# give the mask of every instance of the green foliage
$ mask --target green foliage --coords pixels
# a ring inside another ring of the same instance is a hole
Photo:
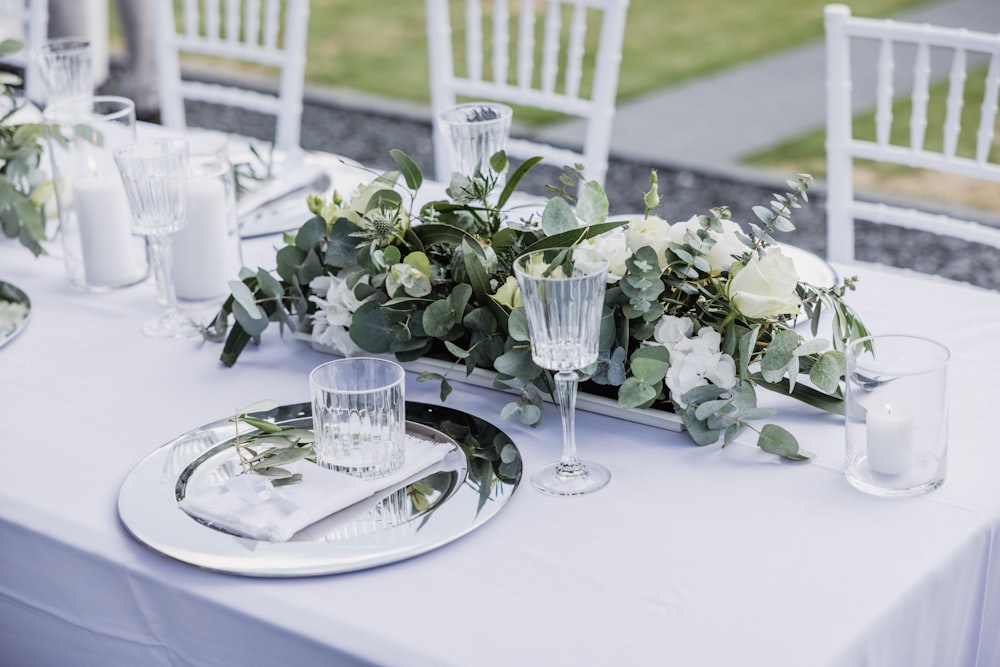
[[[537,224],[518,224],[503,207],[528,169],[522,168],[510,175],[498,197],[501,172],[509,167],[503,152],[493,156],[488,173],[454,175],[446,199],[412,209],[424,177],[408,155],[392,151],[399,171],[382,175],[347,199],[336,193],[330,202],[311,201],[314,216],[276,253],[276,277],[263,270],[244,271],[216,319],[211,337],[226,340],[221,361],[231,365],[250,341],[257,341],[272,323],[293,329],[313,328],[314,339],[322,341],[325,327],[336,327],[364,352],[395,355],[402,362],[428,355],[452,363],[447,372],[420,374],[418,381],[439,381],[442,402],[453,391],[448,377],[460,367],[467,375],[478,368],[496,371],[496,386],[518,395],[501,413],[533,426],[542,420],[542,393],[553,393],[553,376],[534,362],[526,318],[512,269],[515,258],[528,251],[553,248],[550,270],[558,266],[567,246],[589,244],[598,249],[633,232],[624,221],[608,220],[608,198],[595,182],[577,189],[578,170],[569,167]],[[730,276],[767,257],[773,234],[793,229],[790,212],[805,200],[810,178],[800,175],[785,194],[775,194],[770,206],[754,209],[759,221],[748,233],[732,232],[729,209],[719,206],[664,244],[657,241],[669,228],[668,222],[635,232],[643,242],[629,250],[605,294],[598,362],[584,372],[585,387],[607,386],[624,408],[677,410],[696,444],[731,443],[751,422],[773,414],[758,407],[755,386],[776,390],[831,411],[841,409],[840,383],[844,372],[843,347],[847,339],[868,332],[841,298],[854,281],[823,289],[788,281],[786,298],[795,298],[814,323],[824,307],[834,312],[835,341],[807,340],[794,329],[788,315],[745,317],[729,297]],[[758,432],[761,449],[795,461],[806,458],[790,433],[767,426]],[[722,267],[710,252],[723,241],[738,249]],[[655,173],[644,201],[648,213],[659,202]],[[671,322],[686,322],[673,337],[659,330]],[[772,298],[766,289],[757,298]]]
[[[46,252],[40,243],[45,241],[46,204],[52,192],[52,184],[47,180],[40,166],[46,127],[41,124],[11,124],[11,120],[21,107],[9,85],[21,82],[15,77],[7,75],[0,79],[0,107],[8,109],[0,118],[0,228],[8,238],[16,239],[36,256]],[[16,40],[4,40],[0,45],[0,55],[6,55],[20,50],[22,44]]]
[[[280,486],[298,483],[303,479],[301,474],[291,472],[282,466],[305,459],[315,462],[314,442],[315,438],[312,430],[278,424],[252,415],[278,407],[277,401],[262,401],[242,409],[232,420],[236,425],[237,431],[233,446],[239,459],[243,473],[259,474],[269,478],[273,486]],[[255,432],[245,435],[238,430],[241,423],[254,428]]]

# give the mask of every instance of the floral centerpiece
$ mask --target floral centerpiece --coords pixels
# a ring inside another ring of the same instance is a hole
[[[447,190],[448,200],[429,202],[414,210],[423,175],[406,154],[392,151],[398,170],[380,175],[346,199],[336,192],[329,201],[314,196],[308,201],[313,216],[276,253],[276,272],[244,270],[207,335],[225,342],[221,360],[233,365],[247,344],[258,339],[273,321],[294,330],[311,329],[313,340],[346,353],[394,354],[402,362],[428,356],[452,361],[449,373],[422,373],[418,379],[440,381],[442,401],[450,394],[449,374],[485,369],[496,371],[495,385],[518,395],[501,413],[533,426],[542,419],[542,392],[553,392],[552,375],[532,362],[527,324],[512,266],[515,257],[532,250],[585,244],[604,252],[611,264],[605,296],[600,360],[583,373],[584,390],[614,396],[621,407],[676,411],[696,444],[729,443],[747,427],[756,429],[760,448],[791,460],[808,458],[791,433],[771,423],[758,430],[749,423],[773,414],[757,406],[756,388],[775,390],[829,411],[842,411],[843,349],[848,340],[868,333],[843,298],[854,280],[825,288],[803,283],[771,235],[794,229],[789,216],[807,197],[809,176],[789,181],[789,191],[752,210],[758,219],[745,233],[724,206],[673,225],[653,214],[660,202],[654,171],[641,215],[609,220],[607,195],[595,181],[578,186],[582,174],[568,167],[541,213],[520,214],[509,204],[520,180],[540,159],[528,160],[510,174],[505,154],[495,154],[488,174],[454,175]],[[823,309],[832,312],[832,341],[804,337],[794,326],[797,317],[810,319],[814,337]]]
[[[41,167],[45,126],[39,123],[17,123],[13,122],[23,105],[15,96],[10,86],[20,84],[22,79],[10,73],[0,71],[0,133],[0,226],[5,236],[17,239],[37,256],[45,252],[41,244],[46,239],[45,226],[45,204],[52,194],[51,183]],[[4,40],[0,45],[0,58],[22,49],[23,45],[19,40]]]

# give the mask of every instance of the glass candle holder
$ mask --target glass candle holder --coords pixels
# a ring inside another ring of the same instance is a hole
[[[218,140],[199,151],[199,144],[193,144],[189,159],[187,186],[186,225],[173,236],[173,271],[176,296],[181,307],[218,306],[229,294],[229,281],[238,279],[242,261],[241,242],[237,214],[234,174],[224,139]]]
[[[46,105],[74,102],[86,107],[94,94],[93,51],[91,43],[84,37],[61,37],[47,40],[38,51],[39,69],[46,88]]]
[[[846,436],[846,477],[850,484],[866,492],[883,496],[905,496],[922,494],[938,488],[945,480],[947,463],[948,425],[947,366],[950,355],[948,349],[935,341],[911,335],[882,335],[869,337],[853,342],[846,351],[847,375],[845,404]]]
[[[69,280],[75,286],[92,291],[106,291],[134,284],[148,277],[149,267],[145,240],[133,233],[127,197],[113,158],[114,149],[136,142],[135,111],[133,101],[123,97],[99,96],[85,102],[75,99],[51,105],[45,111],[44,118],[48,128],[48,143],[65,265]]]

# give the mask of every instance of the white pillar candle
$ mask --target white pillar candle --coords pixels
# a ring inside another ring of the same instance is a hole
[[[907,412],[887,404],[881,409],[871,409],[867,412],[866,423],[868,463],[873,472],[890,475],[896,475],[907,471],[913,463],[913,417]]]
[[[216,178],[193,178],[188,180],[187,195],[186,224],[174,237],[174,279],[177,298],[187,300],[205,300],[221,297],[228,293],[228,281],[236,277],[233,273],[232,259],[234,252],[230,247],[228,224],[229,212],[223,180]]]
[[[142,270],[136,262],[131,225],[131,216],[126,195],[118,178],[80,178],[73,185],[73,204],[78,223],[82,249],[85,279],[88,285],[111,287],[124,285],[134,281]]]

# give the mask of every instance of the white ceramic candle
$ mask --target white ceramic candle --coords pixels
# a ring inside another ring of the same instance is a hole
[[[82,249],[85,279],[89,285],[105,287],[121,286],[135,281],[142,269],[136,265],[127,198],[117,177],[82,178],[73,184],[73,204],[78,223]]]
[[[867,414],[866,421],[868,463],[873,472],[889,475],[897,475],[907,471],[913,463],[913,417],[907,412],[887,404],[881,409],[870,409]]]
[[[200,301],[224,296],[228,291],[228,281],[234,278],[228,234],[228,218],[229,214],[224,183],[219,178],[189,178],[187,193],[187,219],[185,225],[174,237],[174,279],[177,298],[185,300]]]

